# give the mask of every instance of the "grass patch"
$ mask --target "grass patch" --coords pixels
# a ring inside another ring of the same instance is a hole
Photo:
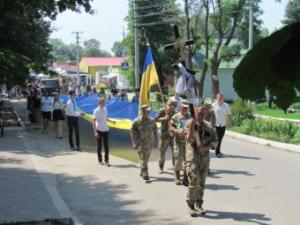
[[[275,117],[281,118],[292,119],[296,119],[300,120],[300,103],[294,103],[292,107],[297,111],[294,113],[285,113],[280,109],[276,107],[270,108],[269,109],[267,103],[259,103],[261,104],[257,104],[255,108],[255,113],[258,114]]]

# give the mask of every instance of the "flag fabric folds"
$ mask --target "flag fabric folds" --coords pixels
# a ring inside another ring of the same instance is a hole
[[[150,48],[148,48],[145,61],[143,70],[142,79],[140,90],[140,94],[139,101],[140,106],[143,105],[148,104],[149,102],[149,92],[152,86],[156,84],[159,84],[158,76],[154,62],[152,55],[152,53]]]

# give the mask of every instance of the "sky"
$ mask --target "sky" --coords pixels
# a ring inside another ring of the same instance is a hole
[[[93,38],[99,40],[101,44],[101,48],[111,52],[111,49],[115,41],[121,41],[124,34],[124,31],[127,32],[125,19],[128,12],[128,0],[93,0],[92,7],[96,12],[93,16],[82,12],[81,14],[67,11],[57,16],[57,20],[53,24],[53,32],[50,38],[60,38],[67,43],[75,43],[75,35],[71,32],[80,31],[81,33],[81,44],[86,40]],[[264,27],[268,28],[270,32],[282,26],[281,22],[284,17],[284,11],[288,0],[281,0],[281,3],[275,2],[275,0],[262,0],[261,6],[264,12],[262,19],[264,22]]]

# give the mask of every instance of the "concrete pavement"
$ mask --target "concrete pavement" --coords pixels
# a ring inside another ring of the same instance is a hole
[[[176,186],[173,182],[173,174],[170,161],[168,161],[166,173],[159,175],[156,161],[150,162],[150,176],[153,182],[146,184],[138,175],[139,169],[135,163],[119,158],[111,156],[112,167],[108,168],[104,166],[98,165],[95,153],[69,151],[67,140],[55,140],[52,135],[42,135],[40,131],[30,130],[24,133],[18,133],[19,138],[13,143],[15,139],[7,140],[6,144],[1,145],[0,159],[1,165],[0,181],[5,173],[6,185],[4,189],[0,184],[1,199],[0,204],[0,220],[15,216],[9,212],[15,211],[15,203],[23,202],[12,198],[14,194],[23,190],[20,184],[22,179],[30,181],[24,192],[25,196],[35,196],[35,192],[30,192],[32,183],[36,187],[38,195],[36,202],[33,197],[27,199],[41,208],[32,207],[31,213],[37,217],[42,215],[55,217],[62,216],[72,216],[78,224],[90,225],[107,224],[117,225],[134,224],[172,224],[239,225],[249,224],[274,225],[300,225],[300,220],[298,216],[300,199],[300,154],[281,151],[268,147],[226,137],[224,141],[223,150],[227,157],[221,159],[213,158],[211,162],[212,176],[208,178],[205,196],[205,206],[209,211],[205,217],[190,218],[187,214],[187,210],[185,202],[186,188],[182,186]],[[18,145],[7,148],[1,146],[10,146],[10,142]],[[17,172],[10,174],[10,168],[14,168]],[[23,205],[18,205],[19,209],[24,209]],[[2,214],[3,205],[7,208]],[[32,176],[35,177],[36,182],[32,182]],[[39,174],[39,176],[34,176],[30,174]],[[117,141],[117,136],[112,138]],[[30,208],[28,203],[25,207]],[[14,179],[9,180],[12,175]],[[2,200],[6,202],[1,205]]]

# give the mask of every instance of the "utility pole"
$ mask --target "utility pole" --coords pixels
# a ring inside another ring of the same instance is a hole
[[[135,45],[135,88],[137,89],[139,88],[140,78],[140,73],[139,56],[139,46],[138,33],[139,31],[137,25],[138,15],[137,4],[137,0],[134,0],[134,17],[133,15],[134,23],[134,27]]]
[[[76,42],[76,56],[77,72],[77,85],[76,90],[77,88],[77,93],[78,95],[82,94],[80,92],[80,78],[79,63],[79,48],[80,38],[80,34],[84,33],[83,32],[75,31],[77,32],[73,32],[71,33],[75,34]]]
[[[250,2],[249,15],[249,39],[248,48],[249,50],[252,49],[253,45],[253,1]]]

